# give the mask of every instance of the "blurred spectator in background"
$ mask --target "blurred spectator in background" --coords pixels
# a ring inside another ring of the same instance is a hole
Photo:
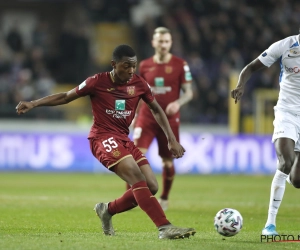
[[[23,51],[23,40],[21,35],[19,31],[18,25],[16,22],[9,31],[7,35],[6,40],[7,44],[12,51],[15,52],[19,52]]]
[[[74,84],[80,82],[84,79],[89,75],[88,67],[90,66],[90,44],[89,27],[91,26],[90,22],[90,18],[86,10],[80,5],[75,5],[73,8],[69,9],[64,19],[63,27],[59,35],[58,41],[59,47],[59,51],[58,60],[62,67],[59,70],[58,77],[58,81],[64,83],[72,83]]]

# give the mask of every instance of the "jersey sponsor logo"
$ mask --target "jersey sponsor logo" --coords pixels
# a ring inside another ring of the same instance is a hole
[[[165,73],[169,74],[172,73],[173,69],[173,67],[171,66],[165,66]]]
[[[115,88],[110,88],[106,90],[110,92],[115,90]]]
[[[120,119],[126,119],[126,117],[131,116],[132,111],[130,110],[112,110],[106,109],[106,114],[111,115],[115,118]]]
[[[185,72],[185,80],[187,81],[191,81],[192,79],[192,77],[191,72]]]
[[[276,135],[277,135],[285,133],[285,131],[278,131],[273,133],[275,134]]]
[[[171,91],[173,89],[169,86],[164,86],[164,78],[162,77],[155,77],[154,81],[154,85],[156,86],[152,87],[152,92],[155,94],[164,94]]]
[[[82,88],[86,86],[86,81],[85,81],[80,84],[78,89],[81,90]]]
[[[293,67],[289,67],[285,66],[285,68],[286,72],[291,73],[295,73],[296,74],[300,72],[300,68],[297,66]]]
[[[126,111],[128,110],[123,111],[119,111],[117,109],[113,115],[114,118],[121,119],[126,119],[126,117],[130,116],[132,111]]]
[[[152,88],[152,92],[155,94],[166,94],[168,92],[172,91],[172,90],[171,86],[165,86],[160,87],[154,87]]]
[[[114,114],[115,111],[113,110],[106,109],[106,113],[109,114]]]
[[[122,111],[120,110],[116,110],[116,111],[113,115],[114,118],[119,118],[117,119],[122,118],[124,118],[125,120],[126,117],[131,115],[131,110],[126,110]]]
[[[127,91],[128,95],[132,95],[130,96],[135,95],[135,86],[127,86]]]
[[[125,100],[115,100],[115,110],[125,110]]]
[[[266,57],[267,55],[267,53],[265,51],[262,55],[262,57]]]
[[[299,48],[292,48],[294,49],[290,49],[289,51],[292,57],[294,55],[299,55],[300,53],[300,52]]]
[[[155,77],[154,79],[154,83],[156,87],[160,87],[164,86],[164,78],[162,77]]]

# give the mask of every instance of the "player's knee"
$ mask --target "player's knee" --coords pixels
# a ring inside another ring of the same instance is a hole
[[[278,169],[279,170],[284,173],[289,173],[291,170],[293,163],[293,159],[289,158],[285,159],[281,159],[279,160]]]
[[[158,192],[158,188],[152,188],[151,187],[150,192],[154,195]]]
[[[154,195],[158,192],[158,185],[154,183],[153,183],[149,185],[148,186],[148,187],[151,193]]]
[[[171,168],[175,165],[173,165],[173,161],[171,160],[169,160],[163,159],[163,160],[162,164],[163,168]]]

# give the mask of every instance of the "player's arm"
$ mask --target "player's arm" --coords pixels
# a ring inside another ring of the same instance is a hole
[[[135,117],[134,117],[130,126],[132,127],[130,128],[134,128],[136,123],[137,118],[141,105],[143,101],[144,100],[140,100],[137,106],[135,113]]]
[[[157,122],[160,126],[164,132],[166,136],[168,141],[168,145],[169,149],[174,156],[174,157],[178,158],[182,157],[185,151],[185,149],[178,143],[174,134],[173,133],[167,118],[164,112],[161,107],[157,102],[155,99],[152,102],[147,104]]]
[[[32,102],[20,101],[19,103],[16,107],[16,111],[19,115],[27,112],[33,108],[41,106],[54,106],[66,104],[80,97],[76,92],[75,88],[67,92],[63,92],[43,97],[43,98],[31,101]]]
[[[181,94],[180,98],[173,102],[169,103],[167,107],[166,108],[166,114],[170,116],[176,114],[179,110],[181,106],[189,102],[193,97],[192,84],[190,83],[186,83],[181,85],[181,89],[183,92],[183,94]]]
[[[137,116],[140,110],[142,103],[143,102],[145,102],[141,99],[138,104],[136,109],[135,116]]]
[[[257,71],[267,67],[257,58],[251,62],[243,68],[239,76],[238,82],[236,88],[231,91],[231,97],[234,99],[236,104],[241,98],[243,96],[245,84],[249,80],[253,73]]]
[[[183,92],[183,93],[177,101],[179,103],[180,107],[185,104],[192,100],[193,96],[192,85],[192,83],[186,83],[181,85],[181,89]]]

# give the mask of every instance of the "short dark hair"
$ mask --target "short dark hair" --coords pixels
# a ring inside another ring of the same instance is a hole
[[[117,62],[121,60],[124,57],[132,57],[136,56],[136,54],[134,50],[129,46],[129,45],[123,44],[116,47],[113,52],[113,60]]]

